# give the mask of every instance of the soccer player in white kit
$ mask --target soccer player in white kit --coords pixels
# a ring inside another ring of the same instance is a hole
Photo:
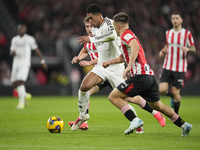
[[[123,77],[124,63],[110,65],[109,67],[105,68],[102,66],[102,62],[111,60],[121,55],[121,53],[119,49],[120,40],[116,33],[114,29],[113,22],[111,19],[102,17],[101,7],[95,4],[91,4],[87,9],[87,16],[91,22],[94,27],[92,30],[94,37],[89,37],[85,36],[79,37],[79,41],[78,42],[82,44],[87,43],[94,43],[95,46],[98,50],[98,56],[99,54],[97,65],[93,68],[91,72],[87,74],[83,81],[79,90],[79,98],[78,102],[79,110],[79,116],[76,121],[71,128],[73,130],[77,130],[80,126],[82,122],[89,119],[89,115],[85,113],[87,108],[87,104],[89,100],[90,93],[89,91],[92,87],[101,83],[107,80],[108,80],[112,87],[113,88],[114,88],[124,80]],[[147,108],[152,112],[158,114],[160,113],[154,110],[146,103],[146,105],[141,107],[144,109],[148,111]],[[154,115],[154,117],[158,120],[161,125],[161,121],[163,121],[165,126],[165,120],[162,119],[162,114],[157,116],[159,117],[157,119]],[[132,112],[134,113],[131,107],[127,104],[128,105],[127,109]],[[126,114],[124,114],[126,118],[127,118]],[[129,101],[128,98],[127,101]],[[148,105],[149,107],[146,106]]]
[[[18,25],[18,33],[20,34],[14,37],[13,38],[11,42],[10,53],[13,57],[12,71],[11,74],[11,81],[13,85],[14,89],[15,87],[18,93],[19,101],[19,102],[17,106],[15,107],[18,109],[23,109],[25,108],[25,104],[26,90],[24,84],[27,79],[29,71],[31,64],[31,50],[34,50],[37,55],[39,58],[44,69],[47,70],[47,66],[39,49],[34,38],[26,33],[27,30],[26,25],[22,24]]]
[[[165,55],[165,57],[163,65],[163,70],[160,79],[159,89],[160,93],[170,96],[171,96],[171,101],[170,103],[172,108],[174,108],[175,112],[178,114],[181,98],[180,94],[180,90],[184,85],[184,81],[185,73],[187,70],[187,56],[188,52],[193,53],[197,52],[194,43],[193,37],[190,31],[186,30],[187,29],[182,28],[182,24],[183,20],[179,12],[173,12],[171,16],[171,23],[173,24],[173,28],[167,31],[166,32],[166,44],[163,49],[159,52],[159,55],[162,59]],[[169,88],[170,84],[172,87],[170,92]]]
[[[98,52],[94,44],[95,43],[85,43],[83,48],[81,50],[79,54],[79,55],[74,57],[71,62],[72,64],[76,63],[80,63],[78,64],[83,67],[92,65],[96,66],[97,62],[98,54]],[[111,88],[113,88],[112,87],[108,81],[107,79],[106,81],[100,84],[94,86],[89,90],[90,94],[90,96],[98,92],[104,88],[108,86]],[[86,17],[84,20],[85,27],[87,34],[91,37],[93,37],[93,35],[91,31],[92,27],[93,27],[89,21],[90,20]],[[86,120],[85,122],[84,122],[80,125],[79,129],[84,130],[88,130],[89,128],[89,127]],[[136,133],[143,133],[143,128],[137,128],[136,131]],[[89,55],[91,60],[90,61],[82,60],[88,55]],[[71,121],[68,123],[71,128],[75,122],[73,121]],[[129,106],[134,112],[137,116],[137,114],[135,110],[130,104]],[[86,112],[87,115],[89,112],[89,103],[88,101],[88,106]]]

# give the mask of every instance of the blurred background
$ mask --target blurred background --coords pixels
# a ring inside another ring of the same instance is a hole
[[[118,12],[124,12],[129,14],[130,18],[130,27],[139,39],[145,51],[147,60],[151,67],[155,72],[158,83],[161,72],[163,60],[158,57],[158,53],[165,44],[165,31],[172,27],[170,20],[171,13],[174,11],[178,11],[182,13],[183,19],[183,27],[191,31],[194,38],[195,44],[197,51],[195,55],[189,54],[188,57],[188,70],[185,76],[185,86],[181,92],[186,95],[199,95],[200,79],[200,33],[200,27],[199,23],[200,17],[200,0],[190,0],[139,0],[68,0],[0,0],[0,78],[0,95],[12,95],[12,86],[10,81],[10,77],[13,58],[9,54],[10,48],[10,44],[12,37],[17,35],[17,28],[18,24],[23,23],[27,24],[28,31],[27,33],[35,37],[36,41],[47,63],[49,69],[47,72],[43,71],[39,59],[32,52],[32,65],[27,82],[26,83],[27,91],[35,95],[76,95],[82,79],[92,67],[83,68],[77,65],[73,65],[70,63],[73,57],[78,54],[82,47],[77,41],[77,38],[82,35],[86,35],[83,19],[86,15],[86,9],[89,4],[96,3],[102,7],[103,16],[111,18]],[[102,91],[98,94],[108,94],[112,89]]]

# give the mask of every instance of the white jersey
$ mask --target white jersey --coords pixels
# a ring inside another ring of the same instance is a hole
[[[20,65],[30,66],[31,62],[30,64],[31,58],[31,50],[35,50],[38,47],[36,43],[35,38],[27,34],[25,34],[21,37],[20,35],[13,37],[12,42],[11,40],[11,45],[10,49],[11,51],[15,51],[16,53],[16,54],[13,59],[13,66],[22,66]]]
[[[90,37],[91,44],[92,43],[94,43],[98,51],[98,61],[97,65],[103,66],[102,65],[102,63],[106,61],[109,61],[118,57],[122,54],[121,53],[119,49],[120,39],[117,35],[113,25],[113,20],[110,19],[106,17],[104,22],[103,22],[99,28],[92,28],[92,32],[94,36],[95,37]],[[111,71],[115,71],[120,68],[124,68],[124,65],[125,64],[122,63],[118,64],[110,65],[110,66],[105,69],[107,69]]]

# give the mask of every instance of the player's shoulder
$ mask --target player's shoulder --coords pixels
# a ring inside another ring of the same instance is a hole
[[[109,18],[105,17],[105,22],[107,26],[113,25],[113,20]]]
[[[12,40],[16,40],[19,39],[19,35],[17,35],[13,37]]]
[[[107,27],[113,26],[113,20],[106,17],[103,19],[105,19],[103,23],[102,23],[100,27],[105,28],[109,28]]]
[[[23,35],[26,36],[24,37],[30,41],[34,41],[36,39],[34,37],[28,34]]]
[[[191,33],[188,29],[182,28],[183,31],[189,33]]]
[[[169,32],[173,32],[173,28],[166,30],[166,32],[164,33],[168,34]]]
[[[125,30],[121,35],[121,39],[124,40],[128,41],[130,38],[135,38],[136,37],[133,31],[129,29]]]
[[[27,38],[34,38],[34,37],[28,34],[23,35]]]

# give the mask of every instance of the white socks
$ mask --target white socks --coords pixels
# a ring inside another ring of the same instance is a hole
[[[25,101],[26,92],[25,87],[24,85],[21,85],[17,87],[17,89],[19,100],[19,104],[20,104],[24,105]]]
[[[85,117],[85,113],[87,109],[90,96],[90,92],[89,91],[85,92],[83,92],[80,90],[79,89],[78,96],[79,96],[78,103],[79,110],[80,116],[79,116],[81,120],[84,115]]]

